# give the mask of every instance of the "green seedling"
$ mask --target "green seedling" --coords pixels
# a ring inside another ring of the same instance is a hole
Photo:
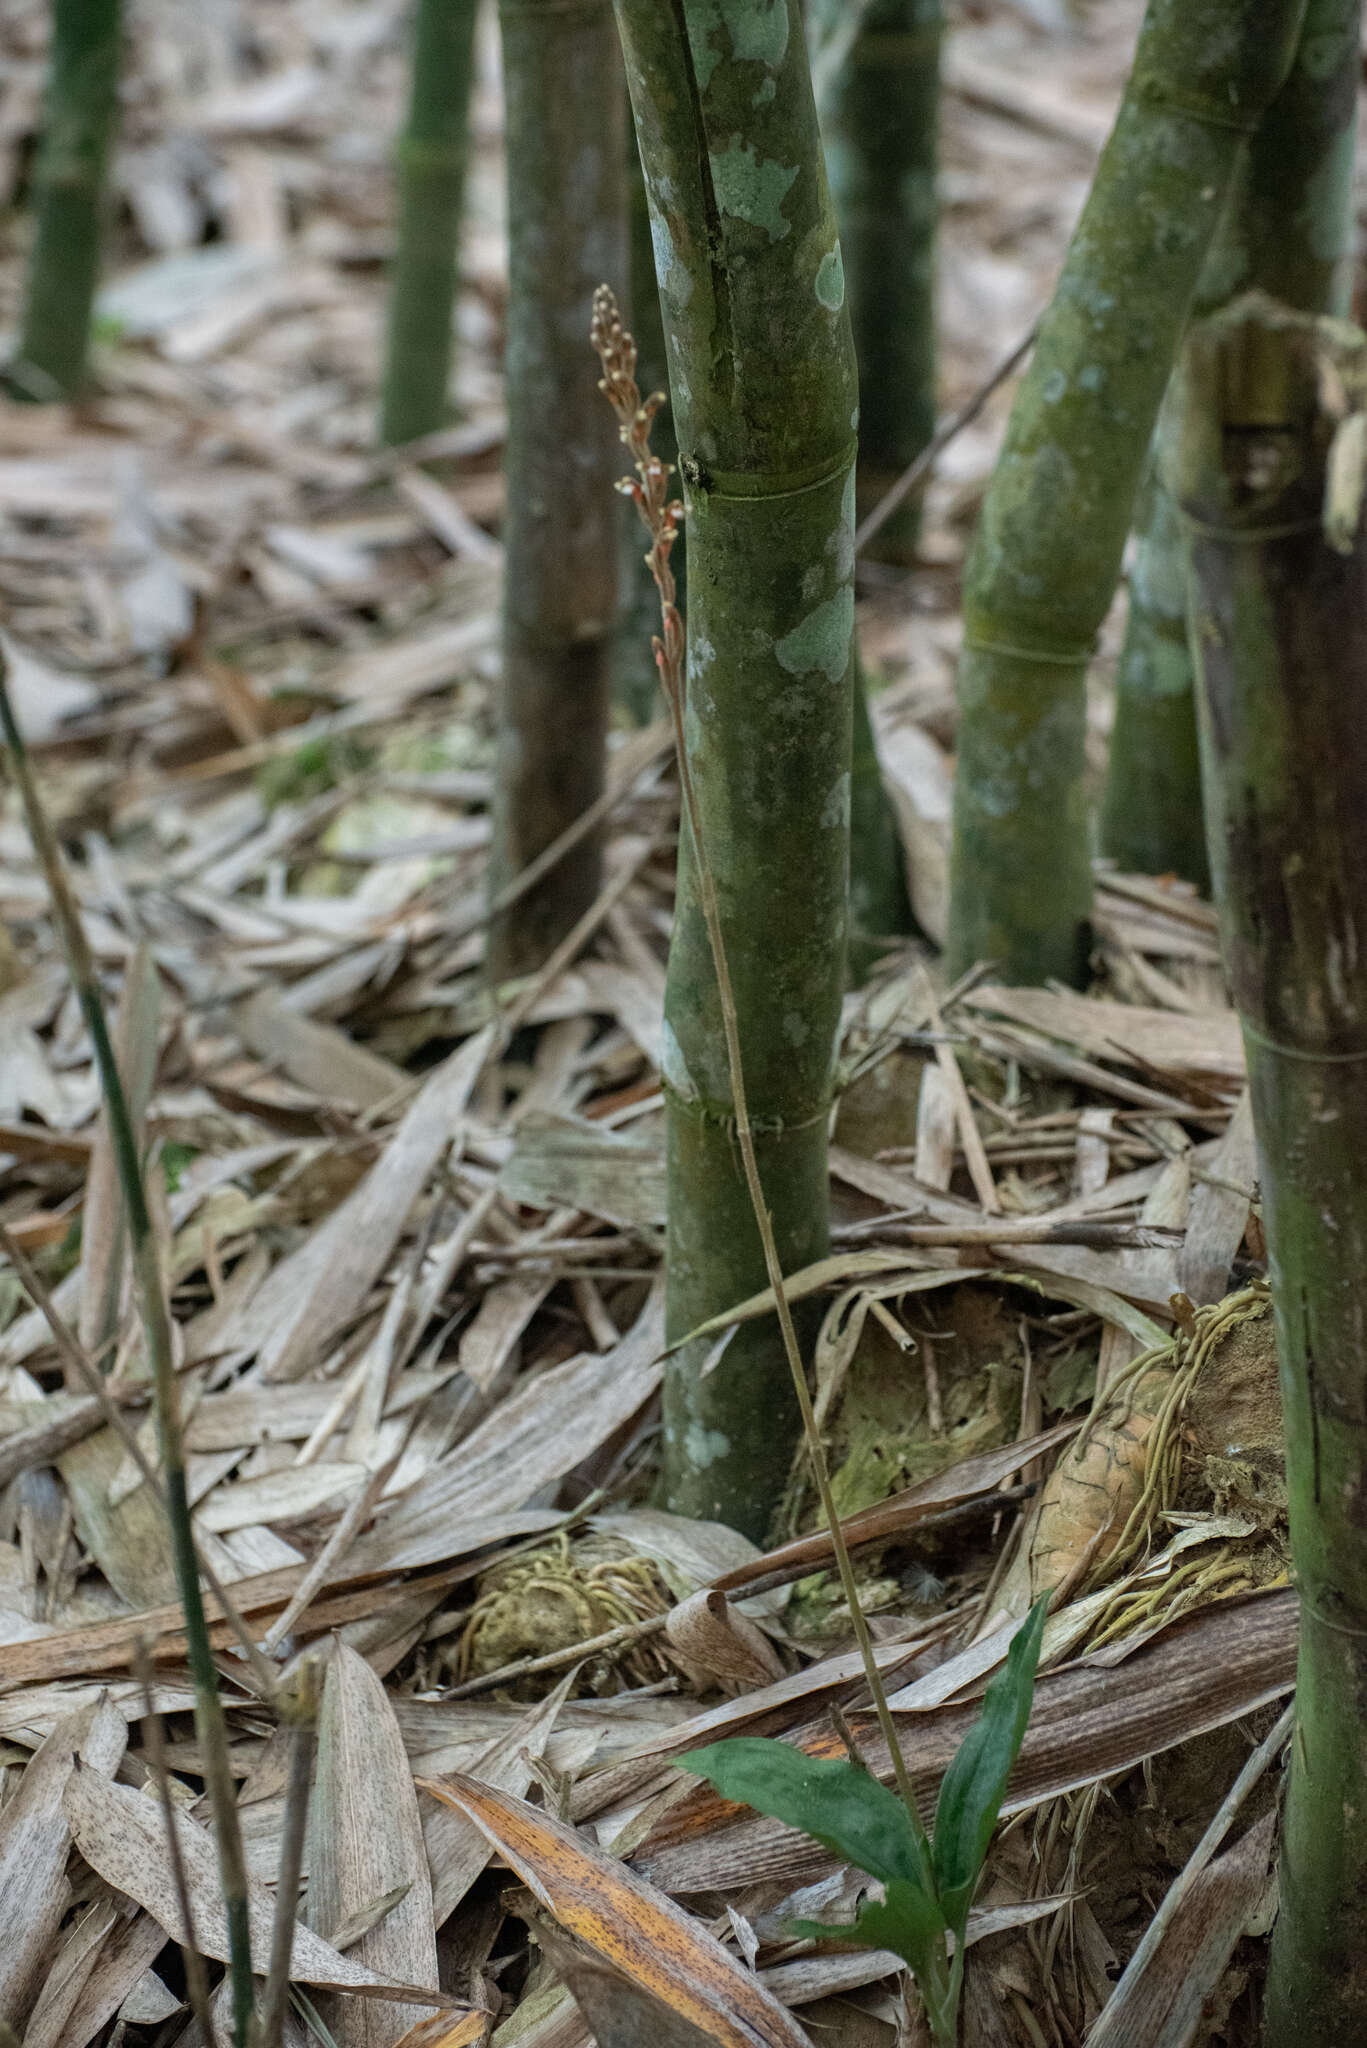
[[[883,1899],[863,1901],[851,1926],[798,1922],[794,1934],[847,1939],[896,1952],[907,1963],[917,1984],[937,2048],[956,2048],[967,1922],[1009,1778],[1028,1723],[1049,1595],[1037,1601],[1012,1640],[1004,1664],[987,1688],[981,1712],[942,1779],[932,1834],[928,1837],[916,1811],[856,1761],[814,1759],[785,1741],[735,1737],[681,1757],[681,1767],[708,1780],[723,1798],[745,1804],[808,1834],[831,1852],[883,1883]]]

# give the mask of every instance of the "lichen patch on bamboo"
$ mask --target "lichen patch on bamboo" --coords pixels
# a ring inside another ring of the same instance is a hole
[[[761,156],[754,145],[733,138],[725,150],[711,152],[709,157],[717,202],[723,213],[762,229],[773,243],[790,234],[792,223],[782,214],[783,203],[798,176],[798,169]]]
[[[806,615],[793,629],[775,642],[773,651],[783,668],[794,674],[806,674],[819,670],[833,683],[841,681],[848,671],[850,638],[853,627],[854,607],[853,589],[846,585]]]
[[[837,312],[844,303],[845,289],[845,279],[839,242],[822,258],[816,272],[815,291],[819,302],[830,311]]]

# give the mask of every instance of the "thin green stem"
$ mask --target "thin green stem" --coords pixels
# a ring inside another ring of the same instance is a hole
[[[183,1436],[169,1312],[127,1099],[111,1045],[94,964],[57,843],[41,801],[0,666],[0,719],[35,850],[46,879],[78,1000],[90,1036],[106,1108],[113,1152],[128,1220],[135,1284],[155,1393],[173,1558],[185,1622],[187,1651],[195,1692],[197,1725],[215,1828],[229,1940],[236,2044],[245,2048],[253,2001],[246,1868],[229,1754],[227,1728],[200,1587],[200,1572],[188,1499]]]

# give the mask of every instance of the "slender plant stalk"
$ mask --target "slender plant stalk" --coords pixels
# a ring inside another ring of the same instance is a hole
[[[289,1728],[289,1756],[269,1969],[257,2018],[252,2048],[282,2048],[289,1997],[289,1978],[305,1853],[312,1770],[316,1751],[319,1704],[321,1688],[318,1660],[309,1656],[299,1666],[290,1696],[278,1703],[281,1718]]]
[[[1084,771],[1085,675],[1097,632],[1111,601],[1152,428],[1203,261],[1245,139],[1283,82],[1293,57],[1306,0],[1150,0],[1130,81],[1009,420],[966,573],[948,947],[951,975],[987,959],[1010,981],[1083,980],[1088,957],[1091,877]]]
[[[846,950],[856,377],[837,232],[825,181],[798,0],[616,0],[652,220],[689,533],[687,761],[713,870],[740,1026],[753,1137],[782,1266],[789,1271],[822,1255],[828,1243],[827,1130]],[[674,1340],[765,1284],[766,1263],[737,1149],[737,1106],[696,858],[684,834],[666,990],[663,1071],[667,1106],[668,1252],[667,1330]],[[687,1346],[669,1362],[664,1393],[664,1490],[673,1509],[763,1534],[783,1484],[799,1425],[779,1329],[770,1320],[738,1329],[716,1361],[706,1345]]]
[[[382,387],[380,433],[385,444],[403,444],[435,431],[445,422],[453,345],[453,315],[458,279],[459,243],[468,152],[467,134],[477,0],[417,0],[413,30],[410,93],[406,122],[397,150],[397,237],[388,301],[386,355]]]
[[[1271,1954],[1263,2037],[1269,2048],[1342,2048],[1367,2040],[1367,1454],[1367,1340],[1361,1299],[1367,1256],[1367,960],[1361,918],[1367,890],[1367,537],[1361,519],[1367,438],[1367,338],[1342,324],[1295,314],[1255,295],[1192,331],[1182,379],[1176,496],[1190,524],[1192,641],[1198,670],[1204,795],[1226,966],[1244,1029],[1280,1355],[1292,1550],[1301,1608],[1295,1739],[1282,1846],[1281,1904]]]
[[[822,137],[843,252],[861,393],[857,503],[861,521],[929,441],[935,429],[937,361],[935,305],[940,59],[944,22],[943,0],[869,0],[842,64],[837,66],[821,100]],[[888,559],[910,560],[919,534],[920,494],[908,497],[884,525],[876,552]]]
[[[1246,289],[1262,289],[1302,312],[1346,315],[1351,302],[1354,231],[1353,178],[1362,19],[1362,0],[1309,0],[1292,71],[1250,142],[1202,273],[1193,310],[1206,315]],[[1117,673],[1116,713],[1100,827],[1101,848],[1122,866],[1150,873],[1175,872],[1203,886],[1209,881],[1201,804],[1192,658],[1187,644],[1185,544],[1178,517],[1162,479],[1164,442],[1173,433],[1171,407],[1164,407],[1154,436],[1154,454],[1139,503],[1126,635]]]
[[[205,2048],[217,2048],[204,1960],[197,1941],[193,1903],[186,1875],[179,1834],[177,1830],[161,1718],[155,1707],[153,1668],[145,1639],[135,1644],[134,1668],[143,1696],[145,1741],[166,1824],[168,1858],[185,1936],[180,1946],[186,1981],[187,2001],[203,2035]]]
[[[611,0],[502,0],[510,254],[506,379],[508,414],[503,670],[499,715],[490,900],[599,797],[602,791],[617,589],[618,529],[612,491],[615,452],[583,340],[597,281],[625,270],[624,110]],[[533,892],[493,912],[486,968],[494,984],[537,970],[595,900],[601,873],[601,833],[584,837]]]
[[[7,382],[13,396],[39,401],[72,398],[84,382],[92,311],[100,264],[106,167],[117,123],[122,0],[52,0],[52,35],[42,137],[34,175],[35,230],[28,266],[19,350],[8,366]]]
[[[634,724],[645,725],[662,712],[657,676],[648,652],[659,604],[655,587],[640,545],[640,524],[631,505],[621,505],[622,550],[619,615],[614,655],[614,704]],[[656,283],[650,213],[633,122],[628,118],[626,126],[630,293],[627,303],[631,329],[638,346],[640,388],[648,394],[666,388],[667,374],[662,310]],[[665,410],[657,417],[655,435],[658,453],[670,465],[677,461],[677,448],[669,412]],[[684,535],[680,533],[672,566],[682,608],[684,600]]]
[[[867,683],[856,647],[854,668],[850,829],[850,915],[849,960],[852,980],[861,980],[885,948],[888,939],[911,931],[912,917],[901,840],[883,781],[867,694]]]
[[[188,1659],[194,1684],[196,1723],[214,1821],[230,1951],[235,2043],[245,2048],[253,2001],[246,1867],[229,1757],[227,1729],[204,1609],[186,1479],[184,1445],[169,1311],[126,1097],[110,1041],[95,968],[58,847],[42,805],[0,667],[0,720],[33,843],[48,885],[73,984],[94,1051],[128,1223],[135,1283],[155,1395],[173,1557],[185,1623]]]
[[[677,607],[670,560],[682,507],[667,500],[671,468],[650,450],[651,428],[660,399],[652,396],[643,407],[635,380],[635,349],[630,335],[624,332],[612,293],[605,287],[596,295],[592,339],[604,370],[603,389],[618,416],[620,437],[631,453],[637,476],[620,486],[632,500],[651,537],[650,562],[660,601],[661,629],[652,646],[674,729],[686,840],[692,851],[698,898],[713,973],[734,1105],[735,1133],[750,1212],[760,1244],[766,1283],[773,1292],[786,1369],[800,1416],[803,1437],[880,1730],[889,1751],[897,1786],[929,1881],[929,1845],[887,1698],[831,1483],[824,1444],[815,1418],[749,1108],[738,1004],[727,952],[723,913],[710,853],[703,835],[703,815],[687,742],[688,714],[684,624]],[[943,1952],[936,1982],[930,1986],[927,2004],[938,2010],[948,1998],[956,2010],[961,1957],[952,1966]]]

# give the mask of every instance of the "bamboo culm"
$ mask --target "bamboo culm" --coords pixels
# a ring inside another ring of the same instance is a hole
[[[1367,1260],[1367,956],[1360,927],[1367,882],[1367,536],[1362,525],[1367,339],[1341,323],[1319,322],[1254,296],[1193,331],[1180,384],[1174,493],[1190,526],[1192,643],[1197,663],[1204,797],[1227,971],[1244,1030],[1280,1354],[1291,1542],[1301,1609],[1295,1740],[1283,1834],[1279,1917],[1274,1931],[1264,2013],[1266,2048],[1348,2048],[1367,2039],[1367,1565],[1367,1352],[1360,1291]],[[1349,394],[1349,417],[1326,394]]]
[[[604,278],[621,277],[626,265],[625,112],[611,0],[504,0],[500,13],[503,41],[509,222],[505,582],[490,900],[591,805],[603,786],[620,545],[615,438],[586,342],[594,290]],[[493,984],[536,971],[596,898],[601,870],[601,833],[585,837],[534,890],[494,914],[485,965]]]
[[[1089,831],[1084,783],[1085,675],[1095,638],[1113,594],[1149,439],[1197,279],[1243,144],[1288,74],[1306,0],[1270,0],[1254,9],[1237,0],[1150,0],[1130,81],[1010,417],[968,564],[964,600],[965,639],[959,672],[961,715],[954,804],[948,955],[952,975],[986,959],[1009,981],[1082,980],[1088,958],[1091,887]]]
[[[77,396],[85,380],[92,312],[100,265],[107,163],[117,124],[122,20],[121,0],[52,0],[52,35],[42,134],[34,175],[34,236],[28,263],[21,334],[16,355],[8,365],[6,381],[12,396],[42,402]]]
[[[940,64],[944,17],[942,0],[871,0],[821,99],[822,133],[844,260],[861,393],[857,503],[861,520],[929,441],[936,424],[937,357],[935,311]],[[919,534],[921,498],[912,493],[882,529],[874,551],[886,559],[910,560]]]
[[[388,295],[386,349],[381,398],[381,439],[391,446],[437,431],[445,423],[453,349],[453,316],[458,280],[460,231],[468,152],[468,118],[477,0],[417,0],[412,39],[410,92],[406,123],[396,151],[397,219],[395,254]]]
[[[820,1256],[828,1244],[827,1128],[846,959],[856,378],[839,242],[825,177],[797,0],[618,1],[618,18],[651,209],[681,473],[688,511],[689,605],[684,738],[701,833],[714,876],[759,1173],[784,1271]],[[726,1037],[690,835],[684,835],[666,992],[663,1065],[667,1108],[668,1208],[667,1329],[674,1340],[767,1283],[764,1254],[738,1152]],[[664,1391],[664,1483],[671,1508],[763,1535],[789,1469],[799,1416],[781,1333],[772,1320],[739,1328],[716,1359],[709,1344],[688,1345],[671,1359]]]
[[[1259,288],[1303,312],[1344,315],[1350,306],[1354,241],[1353,177],[1363,0],[1309,0],[1291,73],[1249,143],[1201,276],[1193,311],[1206,315],[1244,290]],[[1204,887],[1208,874],[1201,804],[1192,661],[1186,638],[1186,550],[1176,510],[1162,480],[1162,443],[1172,435],[1171,409],[1165,406],[1154,435],[1154,451],[1136,519],[1126,634],[1117,672],[1115,721],[1100,826],[1101,849],[1123,867],[1151,873],[1174,872]]]

